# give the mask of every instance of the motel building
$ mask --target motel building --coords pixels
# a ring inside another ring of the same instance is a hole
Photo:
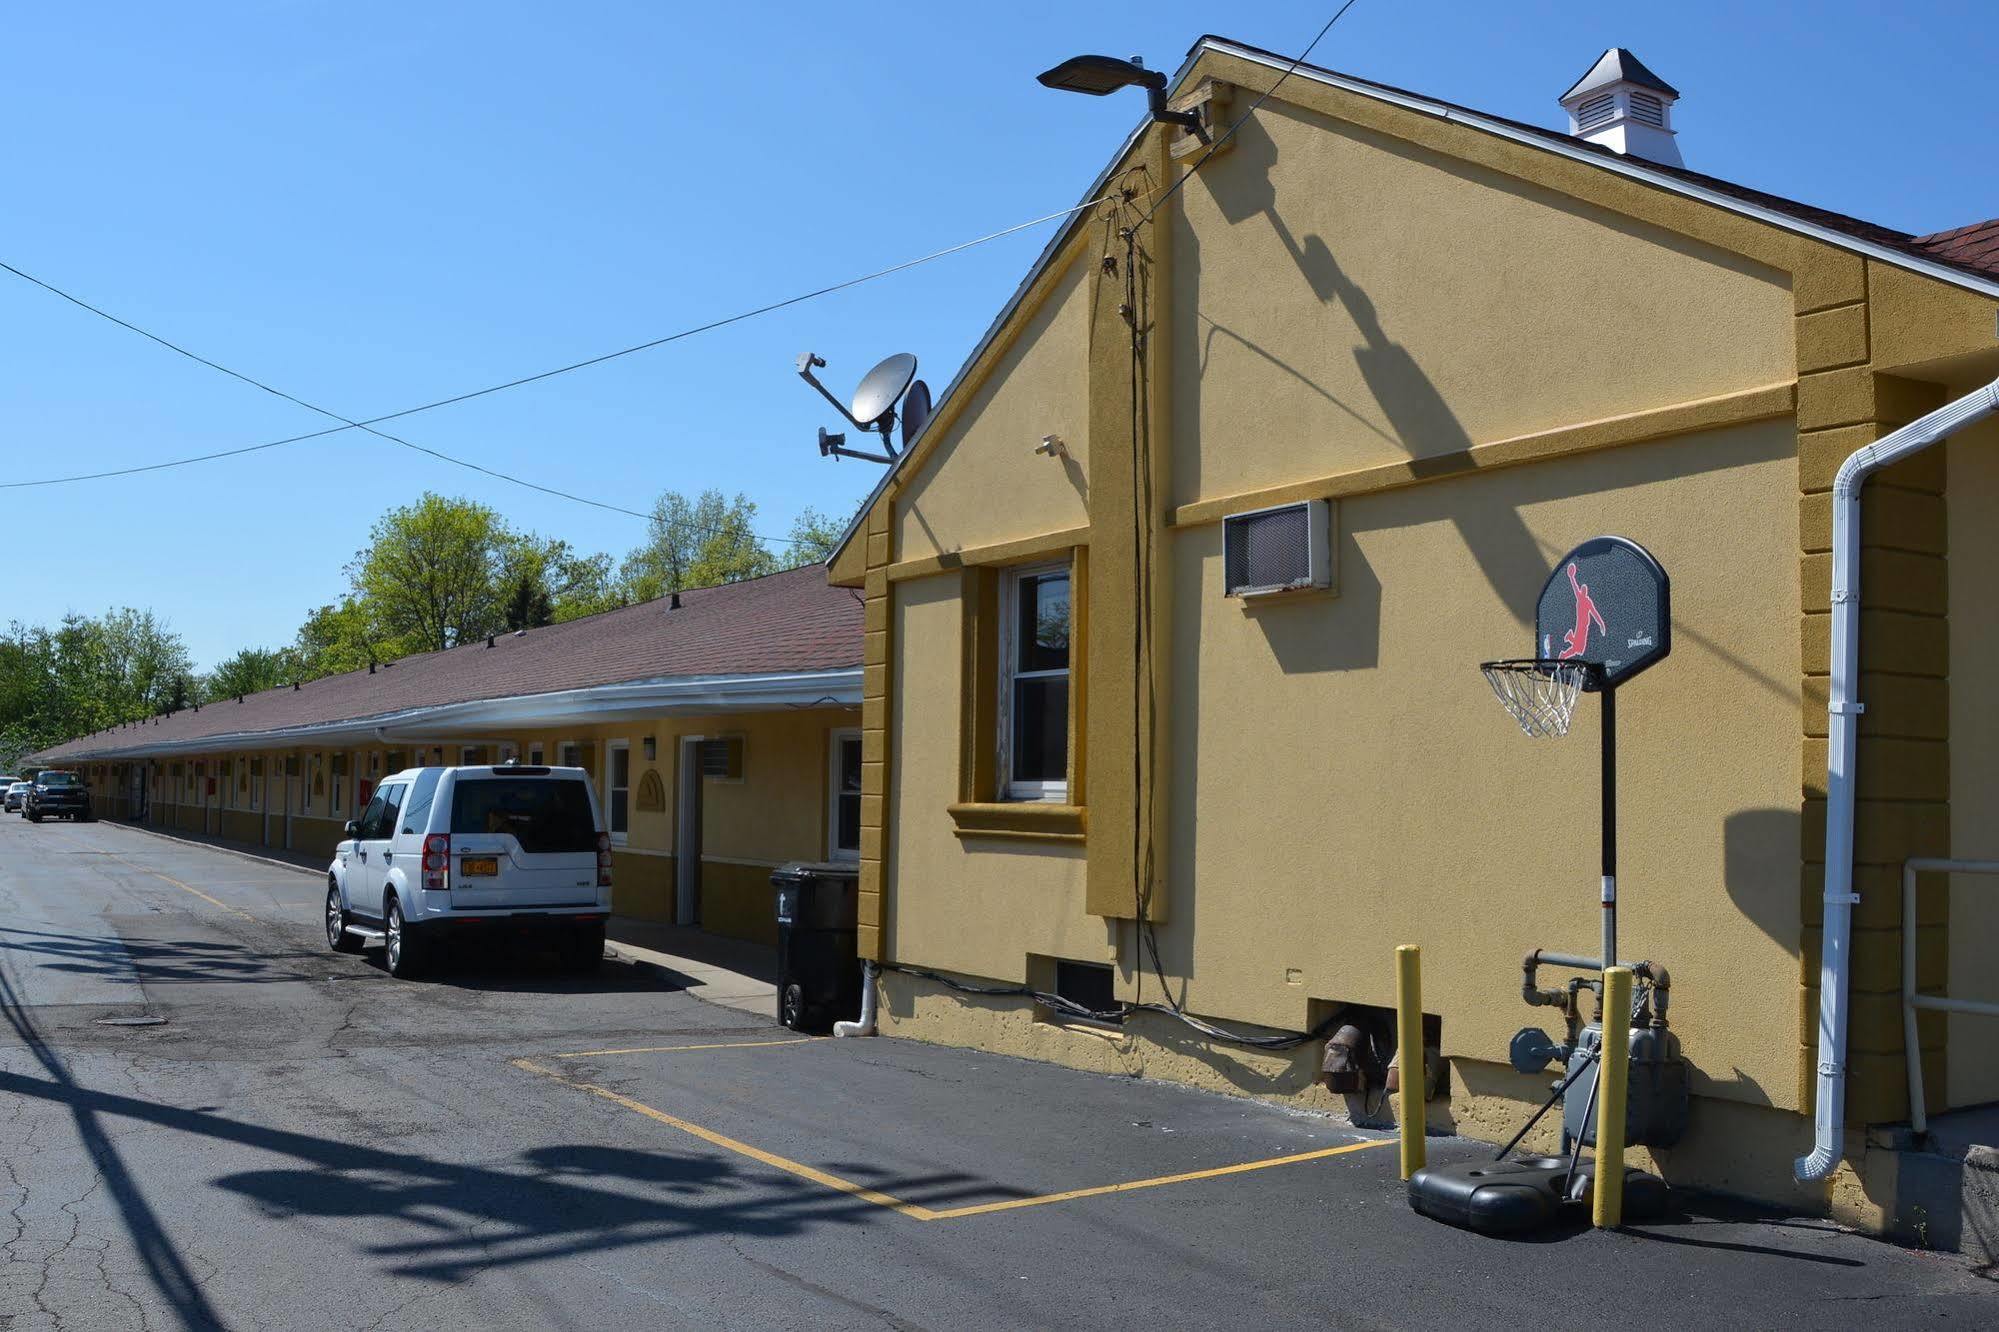
[[[37,767],[79,767],[89,779],[97,815],[326,858],[384,777],[408,766],[507,762],[582,767],[593,777],[613,843],[613,912],[768,943],[776,938],[770,872],[784,862],[857,858],[860,817],[861,603],[816,565],[493,638],[147,720],[74,740],[35,757]]]
[[[1169,83],[1169,106],[1239,130],[1213,151],[1183,125],[1146,121],[1117,150],[1015,292],[832,560],[831,580],[865,597],[859,848],[863,954],[876,962],[879,1032],[1196,1085],[1384,1122],[1378,1082],[1337,1094],[1322,1083],[1328,1030],[1392,1022],[1398,945],[1420,945],[1432,1127],[1504,1142],[1559,1075],[1514,1071],[1508,1045],[1523,1026],[1564,1037],[1560,1015],[1522,1001],[1522,957],[1536,948],[1599,957],[1598,701],[1585,694],[1566,738],[1529,740],[1495,701],[1478,663],[1533,655],[1535,601],[1561,553],[1604,533],[1646,546],[1670,574],[1673,653],[1620,692],[1621,955],[1670,969],[1672,1030],[1690,1067],[1691,1109],[1680,1141],[1632,1154],[1667,1179],[1950,1243],[1934,1177],[1962,1163],[1913,1133],[1902,996],[1903,866],[1913,857],[1998,858],[1999,426],[1990,418],[1873,476],[1860,492],[1859,674],[1853,835],[1844,1057],[1820,1068],[1835,471],[1859,448],[1999,377],[1999,220],[1918,238],[1700,175],[1701,144],[1673,133],[1675,90],[1625,51],[1608,52],[1565,97],[1569,132],[1520,124],[1206,37]],[[1924,873],[1915,909],[1916,980],[1926,992],[1998,1001],[1999,879]],[[1933,1128],[1999,1100],[1999,1026],[1979,1015],[1921,1012],[1917,1063]],[[1265,594],[1233,577],[1236,558],[1287,564],[1290,590]],[[1319,1035],[1286,1051],[1228,1042],[1183,1023],[1173,1009],[1239,1036]],[[1552,1149],[1555,1114],[1526,1143]]]

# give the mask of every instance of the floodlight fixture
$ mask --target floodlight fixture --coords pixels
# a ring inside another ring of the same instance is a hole
[[[1146,90],[1150,115],[1155,122],[1181,125],[1205,142],[1209,138],[1198,113],[1168,109],[1166,101],[1167,78],[1164,73],[1146,68],[1138,56],[1127,60],[1101,55],[1078,55],[1038,75],[1038,82],[1048,88],[1094,96],[1104,96],[1127,87],[1138,87]]]

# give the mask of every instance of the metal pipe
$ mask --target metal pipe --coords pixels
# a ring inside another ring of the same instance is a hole
[[[1801,1183],[1822,1180],[1834,1173],[1843,1150],[1852,907],[1857,900],[1853,884],[1857,720],[1863,706],[1857,699],[1860,638],[1860,527],[1862,486],[1875,471],[1914,454],[1999,411],[1999,379],[1853,452],[1838,469],[1833,488],[1830,667],[1825,872],[1813,1150],[1794,1161],[1794,1175]]]
[[[1406,1179],[1425,1166],[1425,1068],[1423,1053],[1420,947],[1404,944],[1396,949],[1397,976],[1396,981],[1398,1058],[1401,1073],[1397,1102],[1401,1178]]]
[[[1926,1103],[1917,1010],[1956,1012],[1999,1017],[1999,1004],[1919,994],[1917,987],[1917,874],[1924,872],[1999,874],[1999,861],[1957,860],[1933,858],[1912,858],[1903,866],[1902,955],[1903,1022],[1912,1132],[1919,1137],[1927,1132]]]
[[[1617,778],[1615,689],[1606,687],[1601,690],[1600,757],[1601,819],[1601,876],[1602,936],[1600,956],[1607,964],[1617,956],[1617,801],[1616,784]]]

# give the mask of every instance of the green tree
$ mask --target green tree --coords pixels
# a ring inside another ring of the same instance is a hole
[[[375,633],[366,609],[350,595],[337,603],[322,606],[309,613],[288,653],[297,680],[309,680],[366,667],[370,662],[391,660],[408,653],[400,644],[384,641]]]
[[[417,502],[389,511],[372,528],[368,545],[347,568],[355,596],[380,639],[407,643],[413,651],[437,651],[499,630],[504,612],[500,578],[513,537],[495,510],[478,502],[426,493]]]
[[[280,687],[301,677],[296,656],[290,649],[244,648],[220,663],[201,681],[200,695],[203,702],[238,697]]]
[[[646,542],[626,555],[618,575],[627,601],[646,601],[688,588],[738,581],[774,572],[779,563],[753,531],[757,505],[741,493],[731,501],[712,488],[691,501],[677,492],[664,492],[653,505]]]
[[[191,667],[184,643],[152,612],[120,608],[95,618],[71,613],[55,629],[13,623],[0,639],[0,766],[13,767],[25,753],[84,734],[160,712],[175,702],[177,681],[182,692]]]
[[[843,520],[808,506],[795,517],[788,533],[791,542],[779,557],[784,568],[793,568],[809,564],[829,562],[842,537],[860,510]]]

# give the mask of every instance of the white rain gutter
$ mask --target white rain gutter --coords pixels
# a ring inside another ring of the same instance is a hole
[[[1910,456],[1999,411],[1999,379],[1852,453],[1838,469],[1833,489],[1829,743],[1823,928],[1814,1149],[1794,1162],[1794,1174],[1801,1183],[1823,1180],[1833,1173],[1842,1155],[1852,906],[1859,900],[1852,888],[1853,872],[1857,723],[1864,706],[1854,696],[1859,672],[1861,501],[1863,484],[1872,473]]]
[[[857,667],[813,672],[671,677],[561,691],[419,707],[385,714],[298,726],[236,732],[83,751],[77,758],[97,760],[231,749],[256,749],[339,739],[413,742],[443,726],[530,726],[615,718],[619,715],[652,712],[676,715],[822,707],[859,707],[862,671]]]

